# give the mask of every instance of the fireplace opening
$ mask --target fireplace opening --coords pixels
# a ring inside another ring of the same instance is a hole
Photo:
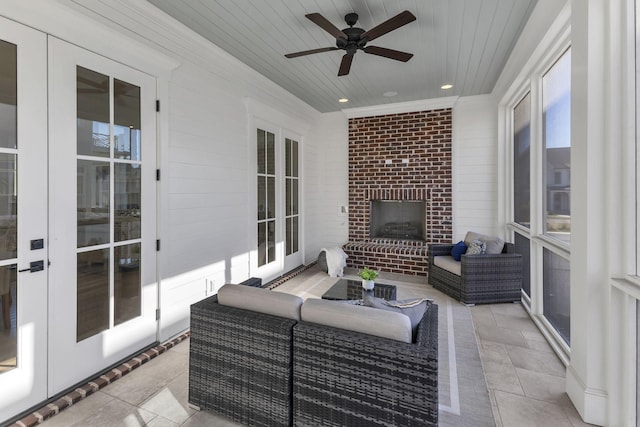
[[[426,240],[425,232],[426,214],[426,201],[390,200],[371,200],[370,213],[370,238],[380,238],[406,240]]]

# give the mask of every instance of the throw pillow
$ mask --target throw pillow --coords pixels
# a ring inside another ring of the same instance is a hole
[[[460,261],[461,259],[461,255],[465,254],[467,250],[467,245],[463,242],[465,241],[460,241],[453,247],[451,251],[451,255],[456,261]]]
[[[481,234],[476,232],[468,231],[464,239],[465,245],[466,243],[468,247],[474,240],[480,240],[486,244],[486,249],[485,253],[490,254],[498,254],[502,253],[504,245],[504,241],[499,237],[492,237]]]
[[[479,240],[475,240],[473,241],[472,241],[468,248],[466,252],[466,255],[477,255],[484,254],[486,251],[486,244],[483,242]]]
[[[384,310],[397,312],[406,315],[410,320],[414,338],[416,333],[417,327],[423,317],[427,307],[428,299],[418,300],[387,301],[382,298],[380,298],[373,296],[373,292],[363,292],[363,302],[365,306],[367,306]],[[396,305],[405,305],[405,307],[393,306]]]

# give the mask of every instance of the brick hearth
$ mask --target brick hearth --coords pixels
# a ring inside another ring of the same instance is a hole
[[[450,243],[452,236],[451,222],[452,208],[451,169],[452,110],[448,108],[426,111],[349,119],[349,242],[343,247],[348,256],[348,266],[356,268],[371,267],[382,271],[425,276],[428,270],[427,245],[433,243]],[[427,213],[425,222],[427,241],[378,239],[370,239],[369,233],[370,200],[427,200]]]

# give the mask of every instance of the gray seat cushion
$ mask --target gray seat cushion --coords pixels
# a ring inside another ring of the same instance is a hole
[[[446,255],[448,256],[437,256],[433,257],[433,261],[435,266],[437,266],[458,276],[461,276],[461,262],[455,260],[452,256]]]

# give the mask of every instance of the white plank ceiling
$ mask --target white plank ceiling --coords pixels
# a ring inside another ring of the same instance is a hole
[[[146,0],[216,45],[320,111],[329,112],[343,109],[450,96],[468,96],[490,93],[519,35],[537,0]],[[403,11],[408,10],[416,16],[417,20],[371,41],[372,45],[413,53],[413,58],[405,63],[357,51],[349,75],[338,77],[337,73],[344,51],[338,50],[289,59],[284,57],[285,53],[335,46],[335,38],[305,17],[309,13],[319,13],[340,29],[347,28],[343,16],[353,11],[360,15],[356,26],[368,30]],[[446,83],[454,85],[449,91],[440,88]],[[349,103],[338,103],[338,98],[349,98]]]

